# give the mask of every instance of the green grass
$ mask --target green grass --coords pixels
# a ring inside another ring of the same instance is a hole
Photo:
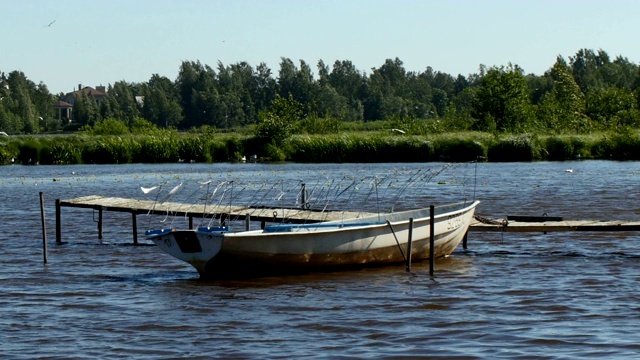
[[[582,159],[640,160],[640,135],[638,131],[626,129],[618,132],[606,132],[584,135],[494,134],[478,132],[459,132],[412,135],[394,133],[383,127],[376,131],[350,131],[333,134],[294,134],[281,148],[269,143],[263,143],[246,134],[210,132],[206,134],[166,132],[155,132],[148,134],[104,135],[76,135],[49,137],[13,137],[0,140],[0,164],[20,163],[25,164],[64,164],[165,163],[181,161],[210,162],[238,162],[242,157],[257,154],[262,160],[317,163],[328,162],[336,163],[345,162],[432,162],[436,161],[465,162],[480,159],[493,162],[528,161],[558,161]]]

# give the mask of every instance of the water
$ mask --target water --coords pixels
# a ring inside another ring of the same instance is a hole
[[[156,249],[140,235],[141,246],[131,246],[131,215],[106,212],[104,238],[100,243],[92,210],[64,208],[62,212],[64,246],[55,244],[54,200],[94,194],[143,198],[139,187],[163,182],[192,184],[209,178],[272,181],[277,178],[306,182],[362,174],[411,173],[421,168],[436,168],[443,164],[339,164],[307,165],[217,164],[176,164],[168,165],[70,166],[0,166],[0,245],[0,357],[16,359],[49,358],[285,358],[296,357],[341,358],[409,358],[422,357],[471,358],[630,358],[640,355],[636,332],[640,319],[640,253],[637,233],[469,233],[469,250],[458,249],[451,257],[436,262],[436,277],[430,278],[427,264],[414,264],[410,274],[402,267],[217,282],[198,282],[195,270]],[[638,220],[639,162],[589,162],[480,164],[453,167],[424,185],[406,192],[399,207],[421,202],[425,205],[473,197],[480,199],[479,216],[495,217],[510,215],[562,216],[573,219]],[[38,194],[43,191],[49,239],[48,264],[44,265]],[[145,229],[145,216],[139,216],[139,232]]]

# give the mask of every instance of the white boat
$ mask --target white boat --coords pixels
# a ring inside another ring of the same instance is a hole
[[[265,275],[275,273],[284,273],[333,270],[366,266],[379,266],[405,263],[410,233],[412,247],[411,262],[430,258],[430,225],[431,217],[429,207],[415,210],[380,214],[354,219],[302,224],[280,224],[263,227],[265,229],[234,232],[228,227],[202,227],[191,230],[164,229],[147,231],[147,236],[164,252],[192,265],[203,278],[232,277],[250,274]],[[453,252],[467,233],[479,201],[472,201],[436,206],[434,213],[434,258],[447,256]]]

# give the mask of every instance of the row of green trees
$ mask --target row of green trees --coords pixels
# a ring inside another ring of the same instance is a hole
[[[220,62],[213,68],[198,61],[183,61],[175,82],[156,73],[145,83],[131,83],[120,81],[108,86],[106,99],[99,104],[90,96],[80,96],[74,107],[75,126],[93,125],[102,120],[112,118],[131,124],[136,118],[143,118],[160,127],[182,130],[206,126],[218,129],[229,129],[283,120],[266,113],[278,99],[291,99],[295,109],[294,114],[282,114],[289,122],[304,121],[312,123],[320,119],[341,123],[392,120],[403,131],[414,134],[467,130],[520,133],[531,132],[562,133],[583,133],[627,127],[640,127],[640,75],[638,66],[620,55],[613,59],[603,50],[582,49],[566,60],[561,55],[543,75],[526,74],[519,66],[511,64],[491,67],[481,66],[476,74],[454,76],[428,68],[422,72],[407,71],[400,59],[389,59],[369,73],[359,70],[348,60],[336,61],[330,66],[319,60],[315,74],[310,64],[301,60],[298,65],[288,58],[282,58],[277,76],[263,63],[254,68],[245,62],[225,66]],[[31,134],[61,130],[52,104],[65,94],[51,95],[45,84],[35,84],[18,70],[7,74],[0,72],[0,131]],[[339,125],[328,128],[338,131]]]

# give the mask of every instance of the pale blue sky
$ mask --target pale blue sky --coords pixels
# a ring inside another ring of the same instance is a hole
[[[351,60],[359,70],[369,72],[389,58],[399,57],[408,71],[423,71],[428,67],[453,75],[477,73],[479,65],[495,66],[517,64],[527,73],[542,74],[554,64],[557,54],[567,58],[582,48],[605,51],[613,58],[621,54],[637,65],[640,58],[638,39],[640,31],[640,1],[624,0],[597,1],[593,0],[450,0],[179,0],[120,0],[98,1],[76,0],[0,0],[0,71],[21,70],[32,81],[46,84],[52,93],[72,91],[78,84],[93,86],[112,84],[117,81],[145,82],[155,73],[175,80],[182,61],[198,61],[216,68],[218,60],[227,66],[244,60],[254,67],[264,61],[277,77],[281,57],[291,58],[298,65],[300,58],[310,64],[315,74],[318,59],[330,65],[337,60]]]

